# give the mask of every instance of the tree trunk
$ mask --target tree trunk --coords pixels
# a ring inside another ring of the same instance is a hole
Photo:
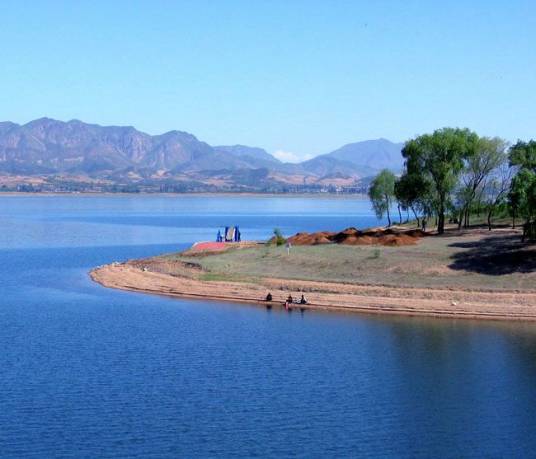
[[[391,225],[390,209],[391,205],[391,200],[389,196],[390,195],[384,194],[384,196],[386,204],[386,208],[388,223],[389,228]]]
[[[401,212],[400,203],[397,203],[398,210],[399,216],[399,224],[402,224],[402,217]]]
[[[443,234],[444,232],[445,220],[445,209],[444,196],[441,196],[439,206],[437,219],[437,224],[438,234]]]
[[[492,215],[492,213],[493,211],[491,207],[488,212],[487,220],[488,224],[488,230],[491,231],[492,229],[491,221]]]
[[[444,218],[445,220],[444,212],[440,212],[438,216],[437,222],[438,234],[444,234]]]
[[[417,222],[417,228],[420,228],[421,226],[420,220],[413,206],[412,205],[411,209],[414,215]]]
[[[516,226],[515,221],[516,218],[515,209],[512,209],[512,229],[515,229]]]

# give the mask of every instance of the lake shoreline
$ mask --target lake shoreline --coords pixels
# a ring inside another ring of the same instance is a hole
[[[293,304],[292,309],[339,311],[358,313],[434,317],[443,318],[521,321],[536,321],[536,292],[492,291],[477,291],[443,288],[394,287],[378,285],[355,285],[332,282],[269,278],[265,278],[255,282],[240,282],[196,279],[197,268],[184,267],[181,276],[151,271],[139,264],[145,260],[134,260],[123,263],[114,263],[96,268],[89,273],[92,280],[106,287],[135,292],[179,298],[198,299],[250,304],[265,307],[284,307],[285,300],[290,293],[297,300],[303,292],[309,304]],[[269,291],[273,295],[273,301],[268,303],[264,299]]]

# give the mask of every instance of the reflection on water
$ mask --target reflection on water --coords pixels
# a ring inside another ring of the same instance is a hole
[[[308,312],[301,314],[226,303],[175,300],[104,289],[87,278],[88,268],[115,260],[142,257],[183,248],[196,239],[212,239],[217,226],[238,223],[248,238],[267,238],[276,225],[286,232],[378,224],[365,201],[297,198],[150,196],[122,197],[60,197],[0,197],[0,332],[2,389],[0,393],[0,457],[39,457],[62,456],[91,457],[353,456],[428,457],[529,457],[536,446],[536,423],[532,420],[536,402],[536,325],[520,323],[463,321]]]

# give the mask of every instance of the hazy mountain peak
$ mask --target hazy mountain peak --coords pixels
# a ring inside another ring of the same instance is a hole
[[[201,183],[206,186],[231,188],[245,186],[249,189],[266,189],[283,184],[299,185],[318,183],[320,187],[330,183],[340,183],[342,179],[349,184],[362,177],[373,175],[385,167],[398,171],[402,167],[401,144],[396,144],[386,139],[379,139],[347,144],[337,150],[297,164],[287,164],[283,163],[261,148],[239,144],[227,146],[211,146],[187,132],[176,130],[153,136],[137,130],[131,126],[103,126],[88,123],[75,119],[65,122],[44,117],[22,125],[9,122],[0,122],[0,173],[27,176],[39,174],[44,177],[62,175],[78,181],[81,177],[90,177],[94,180],[104,180],[108,183],[131,183],[145,180],[154,184],[161,180],[183,183]]]
[[[340,172],[363,177],[373,175],[385,167],[398,173],[402,169],[403,163],[401,152],[403,143],[395,143],[383,138],[379,139],[361,141],[347,144],[336,150],[316,157],[302,163],[302,166],[308,171],[317,174],[328,175]]]
[[[5,131],[16,127],[20,127],[21,126],[16,123],[15,123],[8,121],[3,121],[5,122],[0,122],[0,131]]]
[[[26,127],[44,126],[54,124],[66,124],[65,122],[46,117],[42,117],[31,121],[21,126]]]
[[[257,147],[252,147],[239,144],[228,146],[215,146],[214,150],[224,152],[242,158],[249,158],[277,163],[280,163],[280,161],[274,157],[265,150],[261,148]]]

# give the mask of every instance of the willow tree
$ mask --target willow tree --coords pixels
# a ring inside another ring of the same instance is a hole
[[[431,134],[425,134],[408,141],[401,152],[406,160],[406,174],[411,175],[421,176],[423,181],[431,184],[435,200],[434,206],[438,217],[438,234],[444,233],[446,211],[450,203],[450,195],[457,183],[460,174],[464,166],[464,160],[475,154],[478,147],[479,138],[477,134],[467,129],[449,128],[444,128],[435,131]]]
[[[536,240],[536,141],[532,140],[528,142],[518,141],[510,150],[510,165],[518,168],[517,176],[515,176],[510,189],[510,205],[512,205],[513,197],[515,197],[517,211],[525,219],[524,230],[524,238],[526,234],[531,240]]]
[[[395,182],[395,198],[402,206],[411,210],[412,211],[417,223],[417,227],[421,227],[420,214],[424,218],[429,212],[429,204],[431,201],[430,190],[430,186],[428,182],[424,180],[422,175],[412,175],[405,173]]]
[[[511,186],[513,170],[508,163],[508,157],[504,154],[500,161],[496,166],[492,174],[485,182],[482,193],[483,200],[487,210],[487,218],[488,228],[491,232],[492,226],[492,217],[497,208],[508,201],[508,193]]]
[[[483,193],[488,192],[487,203],[495,202],[495,199],[491,199],[489,195],[498,194],[497,188],[502,188],[509,185],[509,181],[505,179],[503,167],[507,162],[507,143],[502,139],[497,137],[493,138],[483,137],[478,140],[477,148],[464,158],[464,165],[460,179],[459,188],[457,195],[459,203],[459,228],[463,225],[468,228],[471,208],[479,193]]]
[[[391,226],[390,210],[395,194],[395,188],[396,176],[390,171],[384,168],[373,180],[369,192],[369,197],[377,217],[382,219],[386,214],[388,221],[388,226]]]

